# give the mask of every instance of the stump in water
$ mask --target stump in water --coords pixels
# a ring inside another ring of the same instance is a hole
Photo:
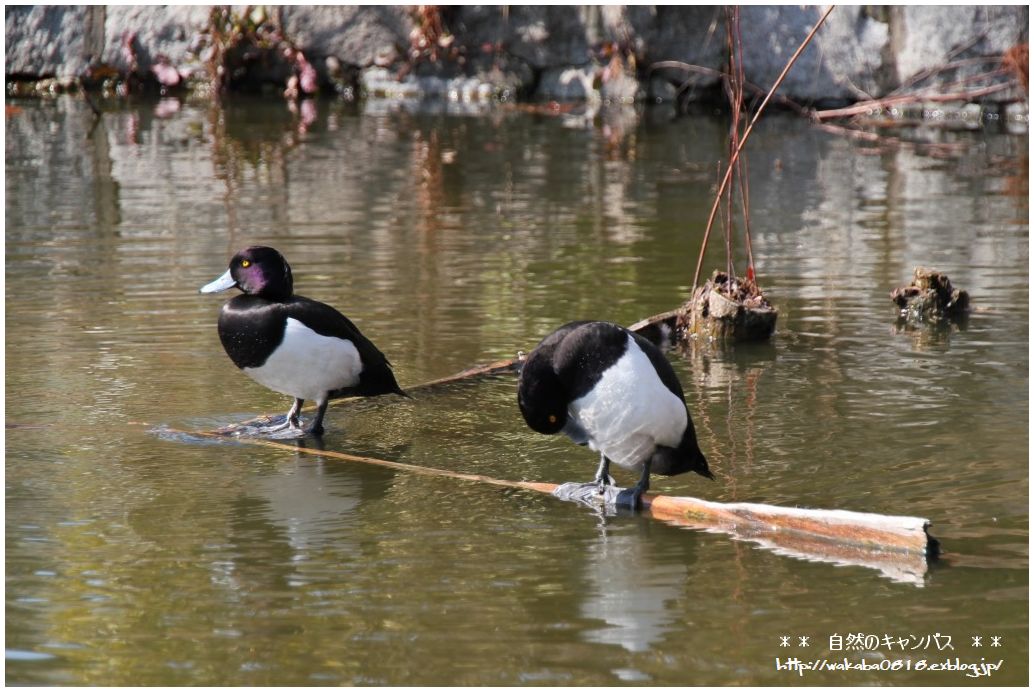
[[[969,312],[969,296],[967,292],[953,287],[947,275],[929,268],[916,267],[911,284],[898,288],[891,292],[890,297],[899,308],[899,321],[915,325],[963,319]]]
[[[677,328],[680,334],[707,336],[716,339],[742,341],[755,341],[768,339],[774,331],[778,312],[767,300],[753,280],[730,278],[726,273],[716,270],[710,280],[696,290],[690,301],[684,305],[677,318]]]

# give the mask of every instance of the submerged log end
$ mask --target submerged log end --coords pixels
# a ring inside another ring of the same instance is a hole
[[[839,547],[846,551],[862,551],[878,553],[902,553],[930,560],[936,559],[940,552],[940,543],[929,534],[930,523],[925,517],[893,516],[838,510],[789,508],[751,503],[719,503],[688,497],[647,496],[644,503],[654,515],[686,522],[690,525],[722,529],[750,538],[762,537],[790,547],[798,543],[813,546],[817,542]]]

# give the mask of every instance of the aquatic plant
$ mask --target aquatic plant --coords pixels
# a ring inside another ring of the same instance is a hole
[[[727,8],[727,39],[730,49],[730,66],[724,75],[726,92],[733,107],[729,144],[730,156],[716,194],[704,233],[693,279],[691,296],[681,311],[678,321],[679,332],[707,334],[712,337],[729,337],[739,340],[767,339],[773,332],[777,313],[764,297],[757,283],[749,237],[749,220],[745,221],[746,244],[748,249],[748,264],[745,277],[741,280],[736,277],[733,267],[732,237],[733,179],[738,180],[744,219],[749,219],[749,199],[741,162],[743,148],[761,114],[803,51],[809,44],[832,10],[830,5],[791,57],[755,112],[750,122],[740,135],[741,114],[743,103],[742,43],[739,28],[739,7]],[[725,202],[726,273],[716,272],[700,291],[697,287],[711,229]],[[715,312],[712,293],[732,305]]]

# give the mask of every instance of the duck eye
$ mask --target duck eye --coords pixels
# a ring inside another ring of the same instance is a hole
[[[548,420],[550,424],[554,424],[558,421],[556,416],[552,414],[548,416]]]
[[[251,265],[251,261],[246,259],[243,259],[241,263],[242,268],[246,268],[250,266]]]

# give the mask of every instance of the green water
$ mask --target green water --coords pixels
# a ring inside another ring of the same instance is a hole
[[[987,132],[924,135],[960,147],[945,157],[914,148],[876,150],[781,116],[765,120],[749,143],[754,250],[762,285],[781,313],[771,344],[723,349],[702,345],[670,352],[717,483],[689,475],[654,480],[664,494],[929,517],[945,558],[920,575],[801,559],[727,537],[630,516],[607,517],[544,495],[343,462],[327,456],[157,434],[156,429],[206,430],[290,405],[237,371],[220,347],[214,324],[223,297],[196,294],[247,243],[273,244],[292,262],[298,292],[338,306],[389,356],[404,387],[527,350],[562,322],[593,317],[627,324],[677,306],[688,293],[722,147],[724,122],[704,117],[673,119],[665,109],[593,119],[502,112],[482,117],[355,111],[322,102],[309,123],[280,105],[240,101],[221,110],[167,101],[108,109],[98,123],[82,102],[10,101],[6,119],[6,683],[59,685],[554,684],[1025,684],[1028,678],[1028,138]],[[596,465],[591,451],[527,430],[516,407],[512,374],[438,389],[406,402],[388,397],[329,410],[325,449],[514,480],[589,480]],[[908,280],[915,265],[934,265],[971,293],[977,310],[962,331],[899,330],[887,293]],[[899,670],[796,672],[776,668],[791,659],[903,664]],[[948,660],[1002,665],[990,678],[915,668]],[[836,644],[860,634],[880,639],[851,649]],[[704,266],[724,263],[716,241]]]

